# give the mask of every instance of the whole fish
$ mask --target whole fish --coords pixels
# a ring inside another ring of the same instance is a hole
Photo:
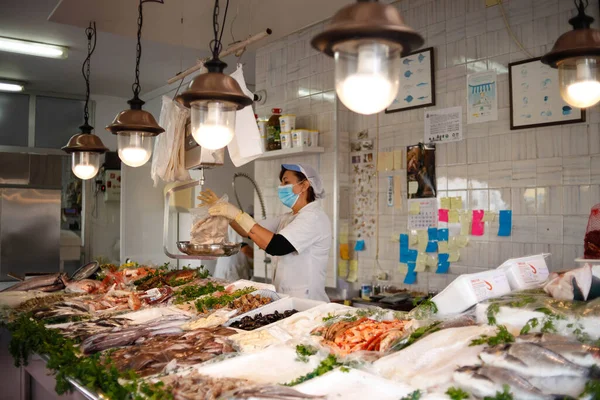
[[[556,376],[552,377],[534,377],[528,378],[528,381],[546,394],[560,393],[567,396],[571,396],[577,398],[585,389],[586,382],[590,379],[586,377],[560,376]]]
[[[575,343],[563,341],[564,342],[542,342],[540,345],[562,356],[573,363],[585,367],[600,366],[600,347],[581,343]]]
[[[569,342],[580,343],[576,340],[565,336],[555,334],[543,333],[532,333],[528,334],[520,335],[515,338],[517,343],[529,342],[532,343],[557,342]]]
[[[60,290],[64,287],[63,278],[66,277],[66,274],[60,273],[55,273],[57,274],[43,275],[34,277],[12,286],[1,291],[27,291],[31,290],[48,291],[53,291]]]
[[[589,369],[573,363],[562,356],[540,345],[532,343],[516,343],[512,344],[500,345],[488,348],[481,352],[480,358],[485,364],[501,368],[505,368],[526,376],[536,376],[540,377],[559,376],[587,376],[591,373]]]
[[[506,369],[486,366],[465,366],[456,370],[453,375],[454,381],[461,387],[477,397],[495,396],[498,392],[502,393],[505,385],[508,385],[515,399],[524,400],[545,400],[564,399],[565,395],[551,395],[545,394],[533,385],[526,379],[514,372]]]
[[[68,282],[65,288],[65,292],[70,293],[87,293],[91,294],[97,291],[101,288],[102,284],[100,281],[89,279],[83,279],[81,280]]]
[[[324,396],[311,395],[302,393],[294,389],[283,386],[271,385],[273,386],[257,386],[243,387],[223,394],[221,398],[228,399],[262,399],[285,400],[312,399],[324,399]]]

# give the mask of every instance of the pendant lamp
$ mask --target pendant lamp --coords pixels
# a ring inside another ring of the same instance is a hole
[[[100,155],[109,150],[103,144],[100,138],[92,133],[93,127],[89,125],[89,110],[90,86],[90,64],[91,58],[96,46],[96,30],[95,23],[91,24],[85,31],[88,42],[88,54],[82,66],[82,71],[86,84],[86,99],[84,109],[84,124],[78,128],[81,132],[71,137],[67,145],[61,149],[72,156],[72,171],[80,179],[85,180],[93,178],[98,173],[100,162]]]
[[[141,108],[146,103],[139,98],[139,94],[141,90],[139,79],[140,72],[139,68],[142,50],[141,43],[141,37],[143,21],[143,14],[142,5],[146,2],[155,2],[163,4],[163,0],[140,0],[138,8],[138,19],[137,42],[135,76],[135,80],[132,86],[134,97],[128,101],[130,108],[119,113],[115,118],[112,124],[106,127],[110,132],[117,135],[118,149],[118,153],[122,162],[131,167],[138,167],[144,165],[150,158],[152,154],[153,144],[153,137],[165,131],[158,124],[152,114]]]
[[[600,31],[590,27],[594,19],[584,13],[589,1],[574,0],[578,12],[576,16],[570,19],[569,23],[573,26],[573,30],[562,34],[556,41],[551,51],[542,57],[541,62],[558,69],[560,92],[563,100],[573,107],[586,108],[593,106],[600,101]]]
[[[335,82],[336,92],[343,104],[356,113],[368,115],[382,111],[392,103],[397,95],[400,83],[401,65],[400,58],[423,45],[424,41],[420,34],[405,25],[399,12],[394,6],[380,3],[376,0],[358,0],[356,3],[346,6],[338,11],[324,31],[313,38],[311,43],[314,48],[334,58],[335,66]]]
[[[218,58],[222,48],[222,37],[226,19],[229,0],[227,0],[222,26],[219,34],[219,1],[215,0],[213,17],[214,38],[211,42],[212,59],[203,64],[209,72],[200,75],[191,82],[187,91],[175,98],[186,107],[191,108],[191,120],[192,136],[201,147],[211,150],[216,150],[227,146],[233,138],[235,130],[236,111],[252,104],[253,100],[246,96],[235,79],[222,73],[227,65]]]

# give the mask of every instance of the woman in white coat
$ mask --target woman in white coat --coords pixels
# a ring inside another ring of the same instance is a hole
[[[231,204],[227,203],[214,204],[209,211],[211,215],[227,217],[231,222],[231,227],[242,236],[250,239],[269,254],[275,257],[275,285],[278,291],[296,297],[325,301],[329,301],[325,289],[328,258],[332,243],[331,222],[317,201],[325,196],[321,179],[313,168],[304,164],[283,164],[279,177],[281,184],[278,188],[278,195],[283,204],[292,209],[289,213],[257,223],[252,217]],[[199,199],[211,205],[216,202],[217,196],[209,190],[200,194]]]

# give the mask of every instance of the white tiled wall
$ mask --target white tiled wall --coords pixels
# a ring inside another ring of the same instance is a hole
[[[598,107],[588,110],[587,123],[523,130],[510,130],[508,63],[529,58],[510,37],[498,6],[486,8],[484,0],[404,0],[395,4],[400,10],[407,24],[420,32],[427,39],[423,47],[435,47],[436,103],[434,109],[466,105],[466,74],[489,69],[497,70],[499,85],[499,119],[494,122],[464,126],[464,141],[438,145],[436,157],[439,196],[463,196],[464,207],[496,210],[513,209],[513,235],[506,238],[496,236],[497,223],[487,224],[484,237],[470,237],[470,243],[462,252],[460,261],[451,265],[450,274],[419,273],[415,289],[440,290],[461,273],[476,272],[498,266],[506,258],[542,252],[552,253],[551,268],[572,267],[573,259],[583,254],[583,238],[591,206],[600,202],[600,111]],[[256,54],[256,87],[268,90],[267,104],[257,109],[259,116],[268,116],[272,107],[279,106],[298,115],[297,126],[319,129],[322,133],[321,142],[327,149],[326,154],[285,160],[308,162],[319,166],[329,189],[333,182],[331,172],[333,144],[333,61],[310,48],[310,39],[324,27],[322,23],[263,47]],[[504,0],[507,17],[514,33],[532,55],[540,56],[549,51],[557,37],[571,28],[567,21],[575,13],[572,0]],[[350,140],[361,130],[368,129],[370,136],[379,138],[379,149],[404,149],[423,140],[423,109],[366,117],[341,110],[337,123],[340,132],[349,132]],[[380,203],[379,244],[379,265],[391,275],[394,285],[400,286],[404,276],[398,272],[398,243],[390,243],[390,235],[406,231],[407,208],[405,203],[401,210],[388,209]],[[255,176],[266,193],[269,215],[283,211],[275,192],[279,160],[256,162]],[[359,254],[360,276],[358,284],[372,281],[376,239],[367,239],[367,251]],[[384,201],[386,174],[380,173],[379,186],[373,185],[373,193],[379,190],[380,202]],[[343,172],[341,182],[348,182],[347,154],[338,161]],[[589,2],[588,15],[598,16],[598,2]],[[258,274],[264,268],[259,255],[255,263]],[[331,215],[332,205],[330,197],[323,205]],[[342,153],[349,151],[345,137]],[[406,176],[406,170],[391,173]],[[401,188],[405,199],[406,185]]]

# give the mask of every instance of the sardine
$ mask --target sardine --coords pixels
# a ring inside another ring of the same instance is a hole
[[[58,287],[54,290],[59,290],[65,287],[64,286],[61,277],[67,275],[60,273],[54,274],[37,276],[14,285],[1,291],[26,291],[33,290],[48,291],[52,291],[53,288]]]
[[[486,364],[497,367],[509,369],[525,376],[536,376],[540,377],[559,376],[587,376],[591,373],[589,369],[573,363],[562,356],[540,345],[532,343],[516,343],[514,344],[500,345],[485,349],[480,355],[481,360]]]
[[[486,366],[465,366],[456,370],[453,375],[454,380],[460,387],[474,395],[482,398],[487,396],[491,397],[504,390],[504,386],[508,385],[515,399],[524,400],[547,400],[562,399],[566,396],[549,395],[542,392],[526,379],[514,372],[506,369]]]

